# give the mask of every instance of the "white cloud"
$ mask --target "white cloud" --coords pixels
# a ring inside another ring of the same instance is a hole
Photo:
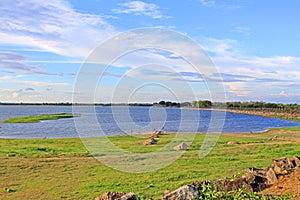
[[[215,7],[216,6],[216,2],[212,0],[199,0],[199,1],[201,5],[201,6],[208,7]]]
[[[0,52],[0,70],[2,67],[2,71],[1,69],[0,72],[3,72],[11,74],[33,74],[52,75],[61,76],[64,74],[60,73],[53,73],[45,71],[44,66],[38,65],[29,65],[25,64],[27,58],[25,55],[17,53],[9,52]]]
[[[198,0],[201,6],[205,7],[218,8],[230,10],[238,9],[242,8],[246,6],[248,2],[244,0],[237,0],[233,1],[229,0]]]
[[[242,26],[237,26],[233,28],[232,31],[233,32],[239,33],[246,36],[250,36],[251,35],[250,28]]]
[[[239,41],[231,39],[220,39],[203,37],[198,40],[204,50],[208,53],[215,64],[218,70],[215,70],[213,64],[205,68],[205,57],[198,56],[198,67],[204,78],[211,78],[212,82],[220,83],[220,80],[216,80],[212,73],[218,71],[224,75],[224,85],[230,99],[251,98],[258,100],[268,99],[271,94],[275,94],[285,90],[292,84],[299,84],[300,70],[299,72],[300,58],[288,56],[260,57],[248,55],[239,50]],[[135,44],[130,39],[131,35],[127,38],[117,38],[123,41],[122,45],[138,49],[144,45],[153,47],[153,49],[135,51],[118,58],[112,65],[118,67],[129,67],[133,70],[138,68],[143,65],[154,64],[165,66],[177,73],[191,82],[196,84],[202,81],[201,76],[196,76],[198,72],[180,56],[185,55],[187,59],[194,58],[199,49],[192,48],[184,41],[169,37],[168,40],[162,40],[160,35],[151,34],[148,38],[146,33],[144,38],[138,38],[145,42],[141,44]],[[154,68],[150,70],[136,70],[129,74],[131,78],[139,78],[150,79],[154,81],[165,80],[172,80],[172,74]],[[117,42],[111,46],[115,50],[119,47]],[[166,46],[166,49],[160,49],[159,46]],[[280,91],[278,91],[278,84],[281,84]]]
[[[215,63],[218,67],[221,72],[226,73],[232,73],[238,75],[245,75],[250,76],[255,78],[247,81],[233,82],[228,82],[223,84],[228,87],[228,91],[232,99],[238,99],[240,95],[256,100],[273,101],[277,98],[280,103],[280,101],[289,102],[288,98],[283,99],[282,91],[290,90],[291,86],[296,93],[295,86],[292,86],[300,83],[299,79],[300,73],[298,69],[300,65],[300,58],[280,56],[281,57],[260,57],[242,56],[238,55],[235,57],[216,57],[212,58]],[[291,100],[296,99],[296,96],[291,96]],[[299,99],[300,95],[297,95]]]
[[[120,8],[116,9],[113,9],[113,12],[117,13],[121,13],[139,15],[143,15],[151,17],[155,19],[162,18],[163,16],[160,11],[158,6],[155,4],[150,3],[146,3],[142,1],[132,1],[121,4],[120,3]]]
[[[20,95],[16,92],[13,92],[12,95],[13,98],[16,98]]]
[[[38,90],[31,91],[28,91],[24,89],[17,89],[19,90],[13,89],[4,89],[0,88],[0,92],[1,102],[27,102],[31,103],[40,102],[54,102],[52,103],[59,102],[71,102],[72,100],[72,91],[64,90],[50,90],[52,91],[42,89]]]
[[[33,48],[37,48],[46,51],[66,56],[83,58],[87,56],[92,49],[99,44],[99,42],[105,39],[115,32],[114,28],[104,20],[101,16],[76,12],[69,3],[63,0],[44,1],[36,0],[26,0],[28,1],[18,0],[13,1],[7,0],[2,0],[0,8],[0,43],[7,45],[14,45]]]
[[[25,85],[29,85],[41,87],[62,87],[71,86],[67,83],[59,83],[49,82],[35,81],[19,80],[10,80],[10,82],[15,83],[23,84]]]
[[[23,86],[28,86],[28,85],[40,87],[66,87],[70,86],[70,84],[61,82],[53,82],[37,81],[21,80],[17,78],[19,77],[7,76],[4,76],[0,77],[0,82],[11,83],[15,83],[19,84]]]
[[[213,56],[230,56],[234,55],[239,54],[239,52],[236,47],[238,43],[238,41],[233,39],[220,39],[204,37],[200,37],[199,40],[200,45],[202,46],[203,50],[209,53],[213,54]]]

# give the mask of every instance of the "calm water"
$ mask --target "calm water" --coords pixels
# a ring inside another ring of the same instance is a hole
[[[128,134],[143,131],[150,131],[154,129],[162,129],[166,131],[174,132],[178,131],[185,132],[208,132],[221,131],[224,133],[234,133],[241,132],[245,133],[266,131],[268,128],[279,127],[285,127],[300,126],[300,123],[278,119],[267,118],[242,114],[226,113],[213,111],[183,110],[175,108],[136,107],[90,107],[83,106],[75,108],[75,112],[82,115],[76,118],[63,119],[52,121],[43,121],[39,123],[21,124],[4,124],[0,122],[0,138],[40,138],[44,137],[53,138],[64,138],[83,137],[105,135],[113,135]],[[0,121],[11,117],[63,112],[72,113],[72,106],[0,106]],[[80,135],[75,127],[75,122],[80,133]]]

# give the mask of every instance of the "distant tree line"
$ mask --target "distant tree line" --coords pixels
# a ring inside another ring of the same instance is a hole
[[[211,101],[207,100],[203,100],[199,101],[195,101],[191,102],[192,107],[199,108],[210,108],[214,105],[213,104]]]
[[[169,107],[180,107],[180,103],[176,102],[166,101],[159,101],[161,102],[156,103],[158,102],[153,103],[153,106]]]
[[[0,105],[27,105],[56,106],[62,106],[81,105],[110,106],[149,106],[172,107],[179,107],[202,108],[221,108],[242,109],[278,109],[285,110],[296,109],[300,109],[300,105],[298,104],[285,104],[279,103],[257,102],[238,102],[240,101],[232,102],[214,102],[207,100],[203,100],[188,102],[181,102],[183,103],[168,101],[163,101],[163,100],[158,102],[152,103],[97,103],[93,104],[83,103],[71,103],[67,102],[55,103],[8,103],[0,102]]]
[[[199,101],[195,101],[191,102],[190,106],[196,108],[213,108],[211,107],[218,108],[227,108],[246,109],[284,109],[300,109],[300,105],[296,104],[286,104],[278,103],[258,102],[212,102],[208,100],[203,100]]]

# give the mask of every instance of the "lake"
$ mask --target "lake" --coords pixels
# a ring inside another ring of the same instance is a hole
[[[233,113],[204,110],[189,110],[174,108],[148,107],[138,107],[116,106],[111,107],[101,106],[92,107],[88,106],[77,106],[74,110],[74,112],[81,115],[80,117],[56,120],[52,121],[43,121],[39,123],[22,124],[5,124],[0,122],[0,138],[40,138],[44,137],[51,138],[71,138],[110,135],[132,134],[137,132],[150,131],[154,129],[170,132],[212,132],[219,131],[225,133],[240,133],[263,132],[270,128],[281,127],[287,127],[300,126],[300,123],[274,118],[268,118],[243,114],[237,114]],[[63,112],[72,113],[72,106],[0,106],[0,121],[12,117],[43,114],[58,113]],[[80,129],[80,134],[76,131]]]

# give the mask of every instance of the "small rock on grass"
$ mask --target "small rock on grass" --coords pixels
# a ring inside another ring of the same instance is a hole
[[[183,150],[187,150],[188,149],[188,145],[184,143],[182,143],[174,147],[174,150],[178,150],[176,151]]]
[[[239,144],[235,141],[230,141],[226,144],[230,145],[234,145]]]
[[[142,143],[145,145],[152,145],[157,144],[157,140],[156,140],[152,138],[148,139]]]
[[[131,192],[127,194],[124,192],[109,192],[105,193],[100,196],[95,198],[95,200],[136,200],[137,198],[135,194],[136,193]]]
[[[187,186],[183,186],[174,191],[168,193],[163,196],[163,200],[188,200],[197,199],[199,195],[199,192],[197,188],[191,185],[185,185]]]
[[[16,191],[7,187],[6,188],[5,186],[4,191],[8,192],[9,193],[14,192]]]

